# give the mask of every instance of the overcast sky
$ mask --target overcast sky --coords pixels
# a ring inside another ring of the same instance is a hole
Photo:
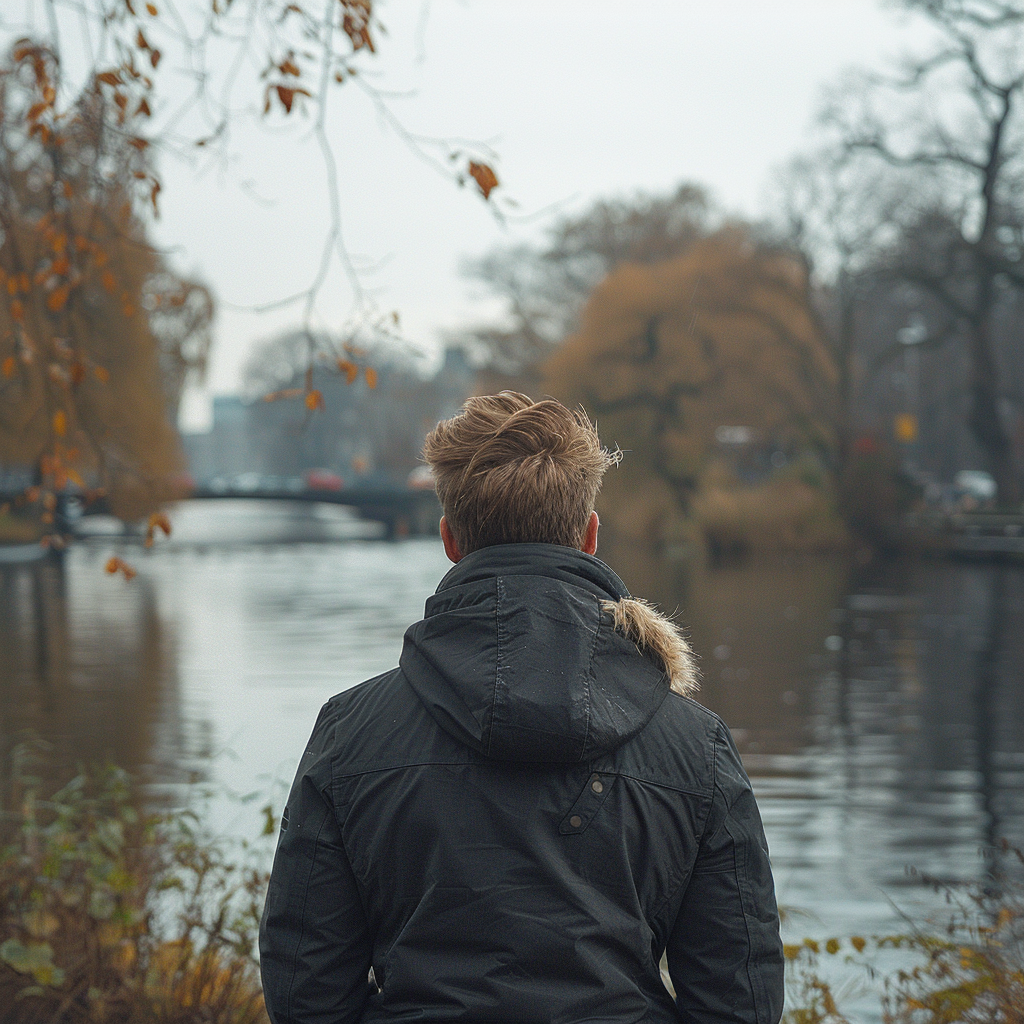
[[[458,189],[415,155],[379,118],[360,90],[345,84],[333,94],[330,135],[339,163],[347,250],[376,267],[365,278],[381,311],[398,310],[406,338],[431,351],[441,332],[486,316],[494,309],[459,273],[460,260],[499,245],[541,238],[557,212],[577,212],[598,197],[670,189],[683,180],[705,183],[725,209],[753,216],[765,214],[764,196],[771,171],[806,145],[822,92],[846,67],[875,65],[905,50],[919,30],[876,0],[541,0],[389,0],[378,8],[389,33],[371,64],[375,83],[398,94],[390,104],[408,130],[427,135],[484,140],[494,146],[502,192],[516,200],[525,219],[501,225],[471,188]],[[156,236],[179,270],[203,277],[221,300],[208,391],[233,391],[253,342],[299,322],[299,307],[256,315],[241,308],[273,301],[306,286],[313,274],[328,212],[323,166],[311,141],[242,127],[234,136],[234,162],[197,170],[165,158],[162,214]],[[352,305],[340,272],[330,282],[319,305],[318,325],[340,329]]]

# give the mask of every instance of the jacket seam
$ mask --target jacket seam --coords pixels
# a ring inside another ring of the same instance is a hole
[[[501,608],[504,595],[501,576],[495,576],[495,676],[490,713],[487,752],[489,756],[494,741],[495,727],[495,718],[498,700],[498,691],[501,684],[503,642],[502,641]]]
[[[586,724],[579,762],[585,762],[592,715],[592,688],[591,683],[593,672],[593,663],[600,627],[600,605],[598,601],[598,627],[593,631],[586,671],[584,675],[584,683],[586,687]],[[595,596],[595,601],[599,600]]]
[[[494,770],[507,768],[510,764],[521,765],[524,769],[533,768],[552,767],[577,768],[580,762],[517,762],[492,759],[491,763],[479,761],[456,761],[436,760],[411,762],[339,773],[334,777],[339,780],[351,779],[370,774],[424,767],[476,767]],[[694,797],[706,799],[709,795],[707,791],[685,788],[644,778],[609,766],[601,771],[638,783]]]
[[[734,852],[734,871],[747,943],[747,954],[745,968],[757,1023],[761,1024],[764,1017],[762,1012],[764,1004],[763,982],[754,962],[754,944],[750,929],[748,909],[750,905],[750,896],[745,887],[745,874],[740,863],[739,851],[741,848],[729,827],[729,819],[727,815],[724,826],[733,842]]]
[[[331,813],[330,807],[328,806],[316,834],[313,844],[312,854],[303,890],[300,913],[300,919],[301,923],[298,936],[293,953],[292,969],[289,981],[285,1004],[288,1018],[292,1018],[292,1001],[295,978],[298,965],[299,953],[304,935],[306,919],[306,910],[310,881],[316,862],[316,856],[321,833],[326,824],[327,815]]]

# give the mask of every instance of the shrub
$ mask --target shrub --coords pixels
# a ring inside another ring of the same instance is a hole
[[[266,879],[260,868],[234,865],[223,844],[199,837],[191,813],[159,814],[142,810],[131,780],[121,769],[111,768],[80,774],[45,800],[31,787],[20,792],[17,809],[5,817],[0,863],[0,1019],[5,1024],[132,1024],[151,1021],[166,1024],[257,1024],[266,1021],[256,961],[256,938]]]
[[[823,943],[810,939],[783,947],[787,963],[787,1008],[783,1024],[851,1024],[841,1007],[849,995],[863,993],[865,980],[880,999],[883,1024],[1024,1024],[1024,884],[1019,880],[989,878],[984,881],[957,886],[924,877],[938,891],[944,894],[952,910],[941,927],[922,927],[911,920],[909,932],[873,938],[830,939]],[[907,955],[906,965],[882,975],[864,951],[870,945],[872,953],[897,950]],[[823,953],[857,967],[861,982],[847,970],[845,981],[837,987]],[[1024,853],[1005,844],[1002,851],[1024,866]]]

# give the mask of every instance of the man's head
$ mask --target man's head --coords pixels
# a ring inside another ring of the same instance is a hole
[[[596,541],[596,517],[592,517],[594,502],[606,469],[617,461],[616,455],[603,449],[593,425],[582,411],[573,412],[555,400],[534,401],[526,396],[508,391],[499,394],[468,399],[461,414],[439,423],[426,438],[423,455],[434,472],[436,488],[445,514],[445,526],[459,555],[495,544],[537,542],[587,549],[590,532]]]

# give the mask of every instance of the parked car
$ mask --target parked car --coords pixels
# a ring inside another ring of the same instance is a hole
[[[313,490],[340,491],[344,486],[344,480],[338,474],[326,469],[319,468],[308,470],[305,475],[305,481],[308,488]]]

